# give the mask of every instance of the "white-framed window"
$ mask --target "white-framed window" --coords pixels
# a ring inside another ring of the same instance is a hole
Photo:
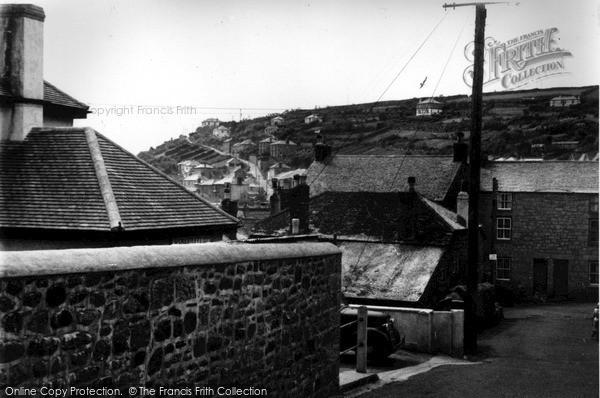
[[[497,240],[510,240],[512,236],[512,221],[511,217],[497,217]]]
[[[598,286],[599,284],[599,262],[597,261],[590,261],[589,264],[589,281],[590,285],[594,286]]]
[[[498,257],[496,264],[496,279],[498,280],[509,281],[510,279],[512,260],[508,257]]]
[[[497,206],[498,210],[511,210],[512,208],[512,194],[510,193],[499,193],[498,195]]]

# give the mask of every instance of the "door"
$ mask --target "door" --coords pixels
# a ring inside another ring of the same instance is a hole
[[[554,294],[557,296],[567,296],[568,288],[568,260],[557,260],[553,260],[554,265],[553,274],[553,278]]]
[[[548,279],[548,264],[547,259],[533,259],[533,294],[543,295],[547,295]]]

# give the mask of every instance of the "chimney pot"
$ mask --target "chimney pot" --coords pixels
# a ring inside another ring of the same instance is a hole
[[[408,177],[409,190],[410,192],[414,192],[415,188],[414,187],[416,182],[416,178],[412,176]]]
[[[292,235],[296,235],[299,234],[299,230],[300,220],[297,218],[293,218],[292,221]]]
[[[467,192],[461,190],[457,196],[457,222],[463,226],[467,226],[468,222],[469,204],[469,196]]]

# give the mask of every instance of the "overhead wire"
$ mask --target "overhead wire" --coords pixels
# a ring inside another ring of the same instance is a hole
[[[359,123],[362,123],[373,109],[380,101],[382,97],[386,94],[394,83],[410,63],[425,44],[445,19],[449,13],[445,13],[443,17],[439,21],[417,49],[412,55],[401,70],[400,70],[377,99],[369,108]],[[322,173],[328,166],[333,158],[345,145],[350,135],[347,135],[344,139],[342,143],[333,153],[329,158],[324,165],[311,182],[308,186],[312,186]]]
[[[465,27],[467,23],[467,18],[465,21],[459,33],[450,53],[434,89],[429,99],[432,100],[443,77],[452,56],[461,37]],[[388,186],[393,187],[399,175],[402,168],[404,162],[409,152],[405,151],[404,155],[394,177],[391,184]],[[368,243],[371,243],[368,239],[364,244],[362,249],[360,253],[354,268],[358,268],[358,266],[361,260],[365,250]],[[421,121],[413,133],[412,138],[413,140],[423,123],[423,121]]]

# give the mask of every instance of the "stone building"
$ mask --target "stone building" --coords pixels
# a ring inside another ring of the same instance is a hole
[[[275,138],[269,137],[260,141],[258,145],[258,155],[261,156],[269,156],[270,154],[270,147],[272,143],[276,142]]]
[[[598,299],[598,162],[545,161],[541,162],[492,162],[482,169],[481,179],[480,220],[488,239],[484,249],[486,259],[492,254],[486,270],[497,284],[511,289],[518,297],[573,297]],[[494,178],[497,182],[497,190],[494,189]]]
[[[449,293],[451,288],[464,282],[464,273],[467,257],[467,228],[462,224],[466,218],[467,206],[460,207],[465,211],[460,216],[425,198],[417,192],[413,184],[407,192],[325,192],[309,198],[308,185],[301,183],[290,189],[279,189],[270,202],[279,201],[282,211],[277,212],[277,204],[273,215],[255,225],[251,237],[260,238],[288,235],[292,233],[292,218],[299,218],[299,234],[318,234],[320,240],[330,240],[342,250],[342,292],[348,302],[353,304],[435,308],[437,303]]]
[[[579,97],[577,96],[564,96],[560,95],[562,96],[555,97],[550,100],[550,107],[567,107],[580,104],[581,102]]]
[[[297,144],[289,140],[282,140],[271,143],[270,148],[270,156],[277,160],[282,159],[286,159],[290,157],[295,155],[297,151]]]

